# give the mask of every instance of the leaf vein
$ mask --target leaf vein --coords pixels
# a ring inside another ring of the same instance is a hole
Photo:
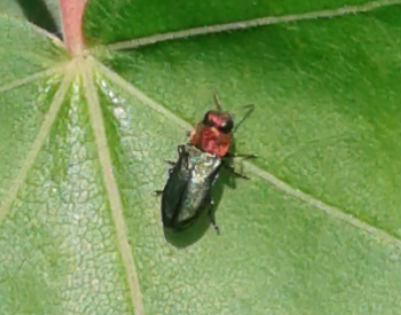
[[[51,75],[58,72],[63,73],[61,72],[65,69],[65,65],[63,64],[64,65],[54,67],[44,71],[38,72],[34,74],[24,77],[26,78],[18,79],[8,84],[1,86],[0,87],[0,93],[2,93],[19,87],[27,84],[38,79]]]
[[[91,58],[87,60],[82,60],[82,64],[80,68],[83,72],[83,77],[91,124],[93,130],[98,152],[98,155],[102,171],[104,184],[110,205],[112,216],[115,226],[117,236],[117,240],[120,252],[123,262],[133,305],[135,315],[141,315],[145,314],[143,306],[140,288],[135,264],[131,248],[129,244],[123,214],[123,207],[117,183],[112,170],[113,167],[108,146],[104,124],[99,101],[96,89],[94,85],[92,76],[93,70],[92,63],[90,62]]]
[[[105,46],[112,50],[131,49],[166,41],[203,35],[250,28],[269,25],[325,18],[331,18],[341,16],[368,12],[383,7],[397,5],[401,4],[401,0],[377,0],[362,5],[348,6],[335,9],[323,10],[304,13],[281,16],[270,16],[222,24],[218,24],[192,28],[184,30],[153,35],[146,37],[134,39],[126,41],[118,42],[107,45]]]
[[[49,110],[46,115],[35,139],[26,158],[23,162],[20,169],[3,202],[0,207],[0,224],[1,224],[17,195],[19,189],[23,184],[29,171],[35,162],[37,157],[48,134],[56,118],[67,90],[72,79],[73,73],[71,70],[72,65],[66,68],[66,73],[50,105]],[[39,73],[43,76],[45,72],[49,72],[50,70]],[[31,75],[30,81],[34,79]],[[25,84],[27,82],[20,82],[21,84]],[[14,81],[14,85],[18,84]]]

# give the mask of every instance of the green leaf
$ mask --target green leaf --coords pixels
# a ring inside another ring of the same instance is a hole
[[[0,3],[0,12],[6,13],[9,15],[22,18],[26,17],[25,18],[32,23],[47,30],[47,31],[61,35],[61,18],[59,4],[58,0],[2,0]]]
[[[84,26],[86,37],[92,46],[86,55],[70,59],[57,40],[26,23],[4,15],[0,17],[0,88],[0,314],[364,314],[395,314],[399,311],[401,235],[400,159],[401,107],[399,53],[401,45],[401,9],[396,1],[363,2],[265,1],[182,1],[176,2],[99,0],[88,2]],[[167,176],[167,168],[162,159],[176,159],[176,147],[187,140],[185,133],[212,107],[212,88],[217,88],[224,107],[239,121],[244,113],[243,105],[253,103],[256,110],[241,126],[235,136],[237,152],[258,154],[258,159],[237,165],[252,179],[248,181],[223,177],[225,184],[216,193],[217,209],[216,218],[221,230],[219,237],[211,229],[196,241],[190,233],[179,236],[180,245],[164,235],[160,217],[160,201],[152,192],[162,188]],[[274,15],[279,17],[254,19]]]

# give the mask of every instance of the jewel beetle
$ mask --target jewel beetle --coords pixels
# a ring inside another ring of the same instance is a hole
[[[239,157],[250,158],[257,157],[253,154],[238,155],[228,152],[232,137],[231,133],[234,127],[234,123],[232,117],[226,112],[222,111],[217,98],[215,98],[219,111],[208,111],[205,115],[203,121],[195,127],[194,131],[191,132],[190,142],[187,144],[179,145],[177,149],[179,156],[177,162],[167,161],[173,166],[169,171],[169,177],[163,189],[156,192],[162,195],[161,206],[161,212],[163,225],[166,230],[177,232],[184,230],[193,224],[196,220],[204,211],[208,211],[212,226],[219,233],[212,210],[213,210],[212,190],[223,165],[236,175],[248,179],[243,175],[235,172],[234,168],[228,161],[229,158]],[[195,137],[200,140],[195,141]]]

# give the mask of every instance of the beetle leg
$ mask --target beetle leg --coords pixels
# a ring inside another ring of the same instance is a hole
[[[177,151],[180,156],[184,151],[185,153],[185,146],[184,144],[180,144],[177,148]]]
[[[214,88],[214,91],[213,96],[215,105],[218,110],[222,112],[223,110],[222,108],[220,99],[216,88]]]
[[[227,158],[233,158],[242,157],[245,159],[253,158],[257,158],[257,155],[253,154],[236,154],[231,152],[227,152],[225,156]],[[248,179],[250,178],[245,175],[241,174],[235,171],[235,170],[234,166],[226,161],[225,160],[225,165],[233,174],[244,179]]]
[[[171,160],[165,159],[164,158],[164,162],[173,166],[175,166],[176,162]]]
[[[224,163],[224,164],[229,170],[230,171],[235,175],[244,179],[250,180],[249,179],[249,177],[245,175],[239,173],[235,171],[235,167],[232,165],[228,163]]]
[[[231,152],[227,152],[226,155],[226,157],[231,158],[243,157],[245,159],[253,158],[257,158],[257,155],[255,154],[236,154]]]
[[[163,192],[163,190],[155,190],[154,193],[156,196],[160,196]]]
[[[249,105],[244,105],[243,108],[247,108],[248,110],[241,120],[237,123],[235,127],[233,132],[235,133],[241,124],[251,115],[254,110],[255,107],[254,104],[247,104]]]
[[[191,133],[191,131],[186,131],[186,136],[189,137],[190,137]]]
[[[220,231],[218,225],[216,224],[215,215],[214,217],[213,207],[210,207],[209,212],[209,216],[211,223],[212,226],[214,230],[215,230],[218,235],[220,235]],[[211,205],[215,204],[214,203],[212,200]]]

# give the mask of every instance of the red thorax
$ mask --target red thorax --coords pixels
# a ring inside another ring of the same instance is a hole
[[[231,135],[220,131],[215,127],[208,126],[203,124],[197,124],[194,129],[191,133],[190,138],[190,142],[197,147],[203,151],[212,154],[214,154],[219,157],[224,157],[227,153],[230,147],[231,143]]]

